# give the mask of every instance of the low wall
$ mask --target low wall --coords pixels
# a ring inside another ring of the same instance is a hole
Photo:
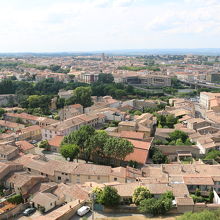
[[[76,212],[79,208],[85,204],[85,201],[83,200],[77,200],[70,202],[65,205],[64,205],[59,208],[58,208],[46,215],[44,216],[47,217],[49,218],[47,219],[60,220],[69,220]]]
[[[7,220],[11,218],[14,219],[16,219],[17,214],[18,215],[26,209],[29,205],[30,204],[26,203],[24,204],[20,204],[18,205],[14,208],[8,211],[1,214],[0,215],[0,220]]]

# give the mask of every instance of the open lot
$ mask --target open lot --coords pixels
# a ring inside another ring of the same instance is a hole
[[[110,213],[112,214],[102,213],[97,213],[96,211],[95,216],[95,220],[176,220],[177,215],[173,215],[162,217],[149,217],[139,214],[116,214]],[[81,219],[79,216],[75,215],[75,216],[70,219],[73,220],[82,220],[82,216]],[[85,216],[88,220],[92,220],[92,216],[91,212]]]

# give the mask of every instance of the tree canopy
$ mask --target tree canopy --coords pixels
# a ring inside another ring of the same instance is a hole
[[[150,192],[147,188],[143,186],[140,186],[136,188],[134,192],[132,197],[132,201],[137,205],[139,205],[142,200],[151,198],[152,196]]]
[[[79,146],[78,146],[74,144],[65,144],[61,146],[60,151],[62,156],[67,159],[69,158],[70,161],[72,161],[76,158],[78,158],[78,153],[79,155],[80,150]]]
[[[118,194],[117,190],[113,187],[109,186],[105,186],[100,195],[100,199],[99,199],[101,203],[102,204],[108,207],[113,207],[118,205],[120,201],[120,196]]]

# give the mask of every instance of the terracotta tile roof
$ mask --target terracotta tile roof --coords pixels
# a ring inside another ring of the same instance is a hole
[[[51,193],[46,193],[38,192],[32,199],[31,201],[35,203],[35,204],[39,204],[43,206],[44,207],[46,207],[48,204],[56,202],[58,200],[57,196],[56,196]]]
[[[24,128],[19,131],[19,133],[24,133],[38,130],[41,130],[41,127],[37,125],[32,125],[34,126],[31,126]]]
[[[125,161],[129,161],[132,160],[142,164],[145,164],[147,161],[149,151],[147,150],[142,149],[134,148],[134,152],[126,156]]]
[[[55,147],[59,148],[64,138],[64,136],[55,136],[55,137],[51,139],[48,141],[49,145]]]
[[[149,150],[151,146],[151,141],[145,142],[147,141],[142,141],[138,140],[126,139],[134,145],[134,148],[146,150]]]
[[[17,149],[17,148],[11,145],[0,145],[0,154],[4,155],[8,155],[16,151]]]
[[[17,118],[21,118],[29,120],[37,121],[41,118],[40,117],[32,115],[25,113],[19,113],[21,114],[17,113],[6,113],[6,116]]]
[[[98,165],[90,164],[80,164],[79,167],[78,165],[74,171],[74,174],[89,175],[109,175],[111,172],[111,167],[109,166]]]
[[[137,139],[142,140],[144,139],[144,133],[142,132],[128,131],[121,131],[120,136],[123,138]]]
[[[25,141],[18,141],[14,143],[23,151],[29,150],[35,148],[35,146],[24,140]]]
[[[13,122],[2,120],[0,120],[0,126],[8,128],[17,128],[20,126],[26,127],[24,125]]]
[[[187,185],[209,185],[213,186],[214,184],[214,183],[212,178],[207,176],[208,177],[192,176],[184,176],[183,179],[184,179],[184,183]]]

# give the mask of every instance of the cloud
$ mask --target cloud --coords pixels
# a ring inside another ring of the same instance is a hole
[[[215,43],[219,46],[220,26],[220,5],[219,1],[211,0],[181,0],[177,1],[171,0],[154,0],[154,3],[150,0],[52,0],[37,0],[41,3],[37,4],[32,1],[22,0],[20,4],[12,4],[18,0],[12,0],[3,2],[0,9],[0,50],[5,51],[77,51],[81,50],[85,51],[92,50],[134,48],[165,47],[182,46],[184,43],[189,47],[195,43],[189,40],[196,36],[199,47],[209,47]],[[164,45],[164,39],[166,39],[166,45]],[[209,40],[204,40],[209,36]],[[211,40],[211,36],[216,36],[212,39]],[[179,43],[181,38],[181,44]]]
[[[198,0],[185,0],[185,6],[176,4],[173,9],[164,10],[164,12],[158,16],[152,19],[150,23],[146,25],[146,29],[159,32],[180,34],[182,33],[186,34],[207,33],[216,33],[216,31],[220,25],[220,2],[213,0],[208,1]],[[193,7],[189,3],[197,3],[201,3]]]

